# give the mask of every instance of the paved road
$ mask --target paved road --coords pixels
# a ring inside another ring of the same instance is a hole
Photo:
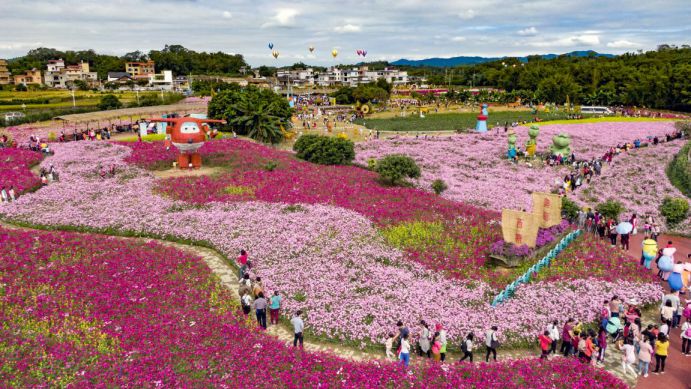
[[[660,375],[650,374],[648,378],[639,378],[636,389],[687,389],[691,388],[691,357],[684,357],[681,353],[681,346],[680,331],[678,328],[671,331],[671,342],[670,349],[666,364],[665,373]],[[687,261],[687,254],[691,253],[691,239],[663,235],[658,238],[658,242],[661,246],[666,244],[671,240],[677,249],[675,256],[676,261]],[[641,243],[644,237],[641,233],[631,237],[629,255],[640,260],[641,252]],[[687,292],[682,298],[691,299],[691,292]],[[669,290],[667,282],[663,282],[663,286],[665,290]],[[657,274],[657,268],[653,262],[653,272]],[[651,371],[655,367],[651,365]]]

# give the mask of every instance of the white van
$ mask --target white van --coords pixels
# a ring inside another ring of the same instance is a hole
[[[603,114],[608,115],[613,114],[613,110],[612,112],[608,107],[598,106],[582,106],[580,110],[581,114]]]

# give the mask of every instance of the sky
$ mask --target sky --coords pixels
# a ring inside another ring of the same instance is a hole
[[[11,58],[22,55],[32,48],[47,47],[63,50],[93,49],[100,53],[121,55],[136,50],[162,49],[166,44],[179,44],[197,51],[219,51],[242,54],[250,65],[285,65],[297,62],[319,65],[361,62],[355,50],[367,50],[367,60],[422,59],[432,57],[472,56],[515,56],[589,50],[615,54],[653,49],[663,43],[681,45],[691,43],[691,0],[647,1],[567,0],[480,1],[454,0],[390,0],[287,1],[265,0],[246,1],[202,0],[113,0],[109,1],[71,0],[32,1],[28,0],[1,0],[0,5],[0,58]],[[279,54],[278,59],[272,58],[269,42]],[[335,49],[339,52],[335,60],[330,53]]]

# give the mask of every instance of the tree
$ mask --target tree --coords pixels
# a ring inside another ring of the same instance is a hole
[[[243,98],[233,107],[237,114],[230,122],[229,125],[240,127],[250,138],[264,143],[275,144],[279,143],[283,140],[284,136],[282,129],[281,118],[273,114],[274,108],[274,103],[264,100],[254,101],[243,95]]]
[[[292,111],[286,99],[270,90],[262,89],[252,86],[242,88],[236,84],[228,84],[230,88],[216,94],[209,104],[208,109],[209,117],[217,119],[225,119],[228,123],[227,127],[231,127],[240,134],[247,135],[262,142],[274,144],[280,142],[283,138],[282,126],[285,130],[291,127],[290,120],[292,116]]]
[[[393,155],[388,155],[377,161],[374,170],[379,174],[381,179],[386,183],[393,185],[400,185],[405,184],[405,178],[419,178],[421,173],[419,168],[414,160],[410,157],[398,154],[391,154]]]
[[[108,94],[102,97],[101,98],[98,107],[100,110],[104,110],[117,109],[122,107],[122,104],[116,96],[112,94]]]
[[[89,86],[87,82],[83,80],[76,80],[73,82],[74,88],[75,86],[78,90],[85,91],[89,90]]]

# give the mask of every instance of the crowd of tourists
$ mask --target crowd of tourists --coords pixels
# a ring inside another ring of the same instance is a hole
[[[654,374],[664,374],[666,361],[670,354],[670,329],[681,326],[682,356],[691,356],[691,299],[684,305],[680,303],[679,292],[671,292],[662,298],[660,312],[660,321],[643,326],[638,302],[634,301],[623,302],[617,295],[604,301],[601,310],[598,330],[588,329],[573,319],[568,319],[563,325],[561,331],[557,331],[559,323],[555,321],[549,324],[544,333],[538,336],[542,353],[540,358],[547,358],[551,354],[557,354],[556,345],[561,340],[559,353],[565,357],[574,357],[584,363],[603,364],[608,350],[614,348],[621,353],[621,364],[623,373],[648,377],[649,368],[654,358],[655,364]]]

